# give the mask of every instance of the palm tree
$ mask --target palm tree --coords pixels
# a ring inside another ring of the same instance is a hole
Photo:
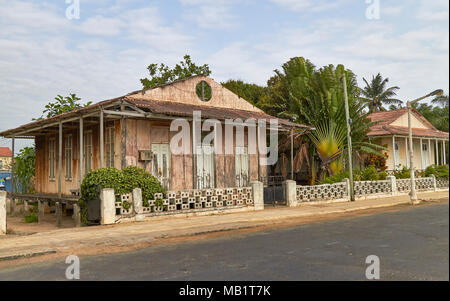
[[[360,90],[363,97],[360,97],[362,101],[363,101],[367,104],[369,109],[369,113],[382,111],[386,111],[383,105],[398,105],[402,104],[401,100],[392,97],[397,96],[396,91],[400,89],[399,87],[395,86],[386,88],[386,84],[390,81],[388,78],[383,79],[379,72],[376,76],[372,76],[372,79],[370,83],[364,78],[363,79],[366,85],[367,86]]]
[[[437,104],[443,106],[441,107],[448,108],[449,106],[449,96],[447,95],[443,95],[435,97],[432,101],[433,104]]]

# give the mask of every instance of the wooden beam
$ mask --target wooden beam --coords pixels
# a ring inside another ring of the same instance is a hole
[[[104,115],[103,110],[104,109],[100,108],[100,121],[99,125],[100,129],[99,141],[100,147],[100,168],[103,168],[104,166]]]
[[[62,186],[61,188],[62,182],[62,123],[60,120],[59,125],[59,129],[58,148],[58,197],[61,197],[62,193]]]
[[[83,180],[84,176],[83,166],[84,160],[84,153],[83,155],[84,147],[83,142],[84,136],[83,129],[84,131],[83,118],[84,117],[80,116],[79,121],[79,174],[80,194],[81,192],[81,184]]]
[[[11,192],[14,193],[15,191],[14,187],[15,183],[14,179],[15,177],[15,164],[14,160],[15,144],[15,138],[13,135],[12,140],[12,147],[11,164]]]

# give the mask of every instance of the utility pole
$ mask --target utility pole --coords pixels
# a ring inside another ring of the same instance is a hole
[[[348,162],[350,182],[350,192],[349,190],[350,199],[353,203],[355,201],[354,192],[353,172],[352,157],[352,150],[351,129],[351,120],[349,114],[348,96],[347,91],[347,89],[346,78],[345,73],[342,78],[343,80],[344,96],[345,108],[346,120],[347,134]]]

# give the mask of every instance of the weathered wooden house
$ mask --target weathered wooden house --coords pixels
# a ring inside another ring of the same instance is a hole
[[[215,154],[212,145],[196,144],[197,154],[171,154],[170,140],[178,132],[169,130],[173,119],[184,118],[192,125],[193,111],[200,111],[202,119],[213,118],[222,122],[227,119],[248,119],[263,120],[275,119],[206,76],[194,76],[189,78],[150,89],[135,91],[124,96],[99,102],[71,112],[27,124],[14,129],[1,132],[0,136],[16,139],[35,139],[36,153],[36,168],[35,187],[38,194],[62,196],[72,194],[78,190],[83,177],[89,170],[104,167],[115,167],[119,169],[129,166],[137,166],[145,169],[157,177],[167,189],[176,190],[213,187],[219,188],[243,186],[248,185],[249,181],[261,179],[267,175],[267,168],[260,163],[260,154],[248,154],[248,128],[245,129],[245,145],[236,145],[233,154]],[[310,127],[279,119],[276,131],[303,132]],[[189,147],[192,151],[194,138],[192,133]]]

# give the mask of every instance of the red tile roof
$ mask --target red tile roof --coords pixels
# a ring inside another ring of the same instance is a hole
[[[394,126],[390,124],[392,123],[407,112],[406,108],[397,110],[373,113],[368,115],[368,118],[373,122],[378,122],[371,127],[368,136],[385,136],[400,135],[404,136],[408,135],[408,128],[400,126]],[[425,137],[440,138],[449,138],[449,133],[437,130],[427,119],[416,110],[412,109],[413,114],[423,122],[430,129],[414,128],[412,130],[413,136]]]
[[[12,152],[9,147],[0,147],[0,157],[10,157],[12,156]]]

